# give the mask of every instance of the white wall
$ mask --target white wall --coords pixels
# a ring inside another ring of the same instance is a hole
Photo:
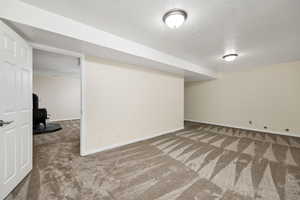
[[[49,114],[51,115],[50,120],[55,121],[71,119],[80,119],[81,99],[80,101],[81,95],[81,91],[80,78],[76,78],[65,76],[54,76],[48,75],[34,74],[33,79],[33,92],[39,96],[40,104],[39,106],[42,108],[46,108]]]
[[[86,99],[85,105],[86,109],[85,132],[86,136],[85,153],[90,153],[132,142],[132,141],[155,136],[159,134],[183,128],[184,104],[184,82],[183,78],[178,77],[164,73],[143,68],[144,67],[130,66],[104,61],[94,58],[88,58],[85,63],[85,77],[86,83],[85,87]]]
[[[300,62],[262,67],[253,71],[232,73],[224,74],[220,79],[203,82],[194,82],[185,84],[185,119],[207,122],[254,129],[264,130],[264,126],[268,126],[268,131],[272,131],[287,134],[291,134],[300,136],[300,125],[299,121],[300,117]],[[290,129],[290,133],[285,132],[286,127]],[[253,120],[253,125],[249,125],[249,120]]]

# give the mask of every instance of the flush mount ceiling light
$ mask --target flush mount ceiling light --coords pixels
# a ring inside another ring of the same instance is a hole
[[[180,27],[186,21],[187,17],[187,12],[183,11],[185,10],[177,9],[173,9],[169,11],[163,16],[163,22],[170,28],[175,29]]]
[[[234,53],[225,55],[222,57],[225,61],[230,62],[235,60],[238,56],[238,54]]]

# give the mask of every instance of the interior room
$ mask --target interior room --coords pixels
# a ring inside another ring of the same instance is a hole
[[[80,122],[81,98],[81,81],[80,58],[60,54],[38,49],[33,49],[33,76],[32,85],[34,98],[33,107],[33,134],[39,134],[56,132],[62,129],[62,124],[75,124],[79,126]]]
[[[42,1],[38,0],[3,0],[0,10],[0,123],[0,200],[13,200],[161,200],[300,200],[300,39],[300,1],[286,0],[247,1],[157,0],[110,1],[106,0],[75,1],[63,0]]]

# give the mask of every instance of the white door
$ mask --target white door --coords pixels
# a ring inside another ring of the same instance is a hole
[[[24,40],[5,24],[0,19],[0,199],[4,199],[29,172],[32,168],[32,49]]]

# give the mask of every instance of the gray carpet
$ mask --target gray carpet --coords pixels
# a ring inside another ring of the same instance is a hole
[[[36,200],[76,200],[151,200],[155,199],[162,200],[250,200],[254,199],[273,200],[300,200],[300,138],[268,134],[203,124],[187,123],[184,130],[103,152],[80,158],[79,151],[79,121],[66,121],[61,124],[64,129],[56,133],[34,136],[34,168],[30,175],[8,196],[7,200],[21,199]]]

